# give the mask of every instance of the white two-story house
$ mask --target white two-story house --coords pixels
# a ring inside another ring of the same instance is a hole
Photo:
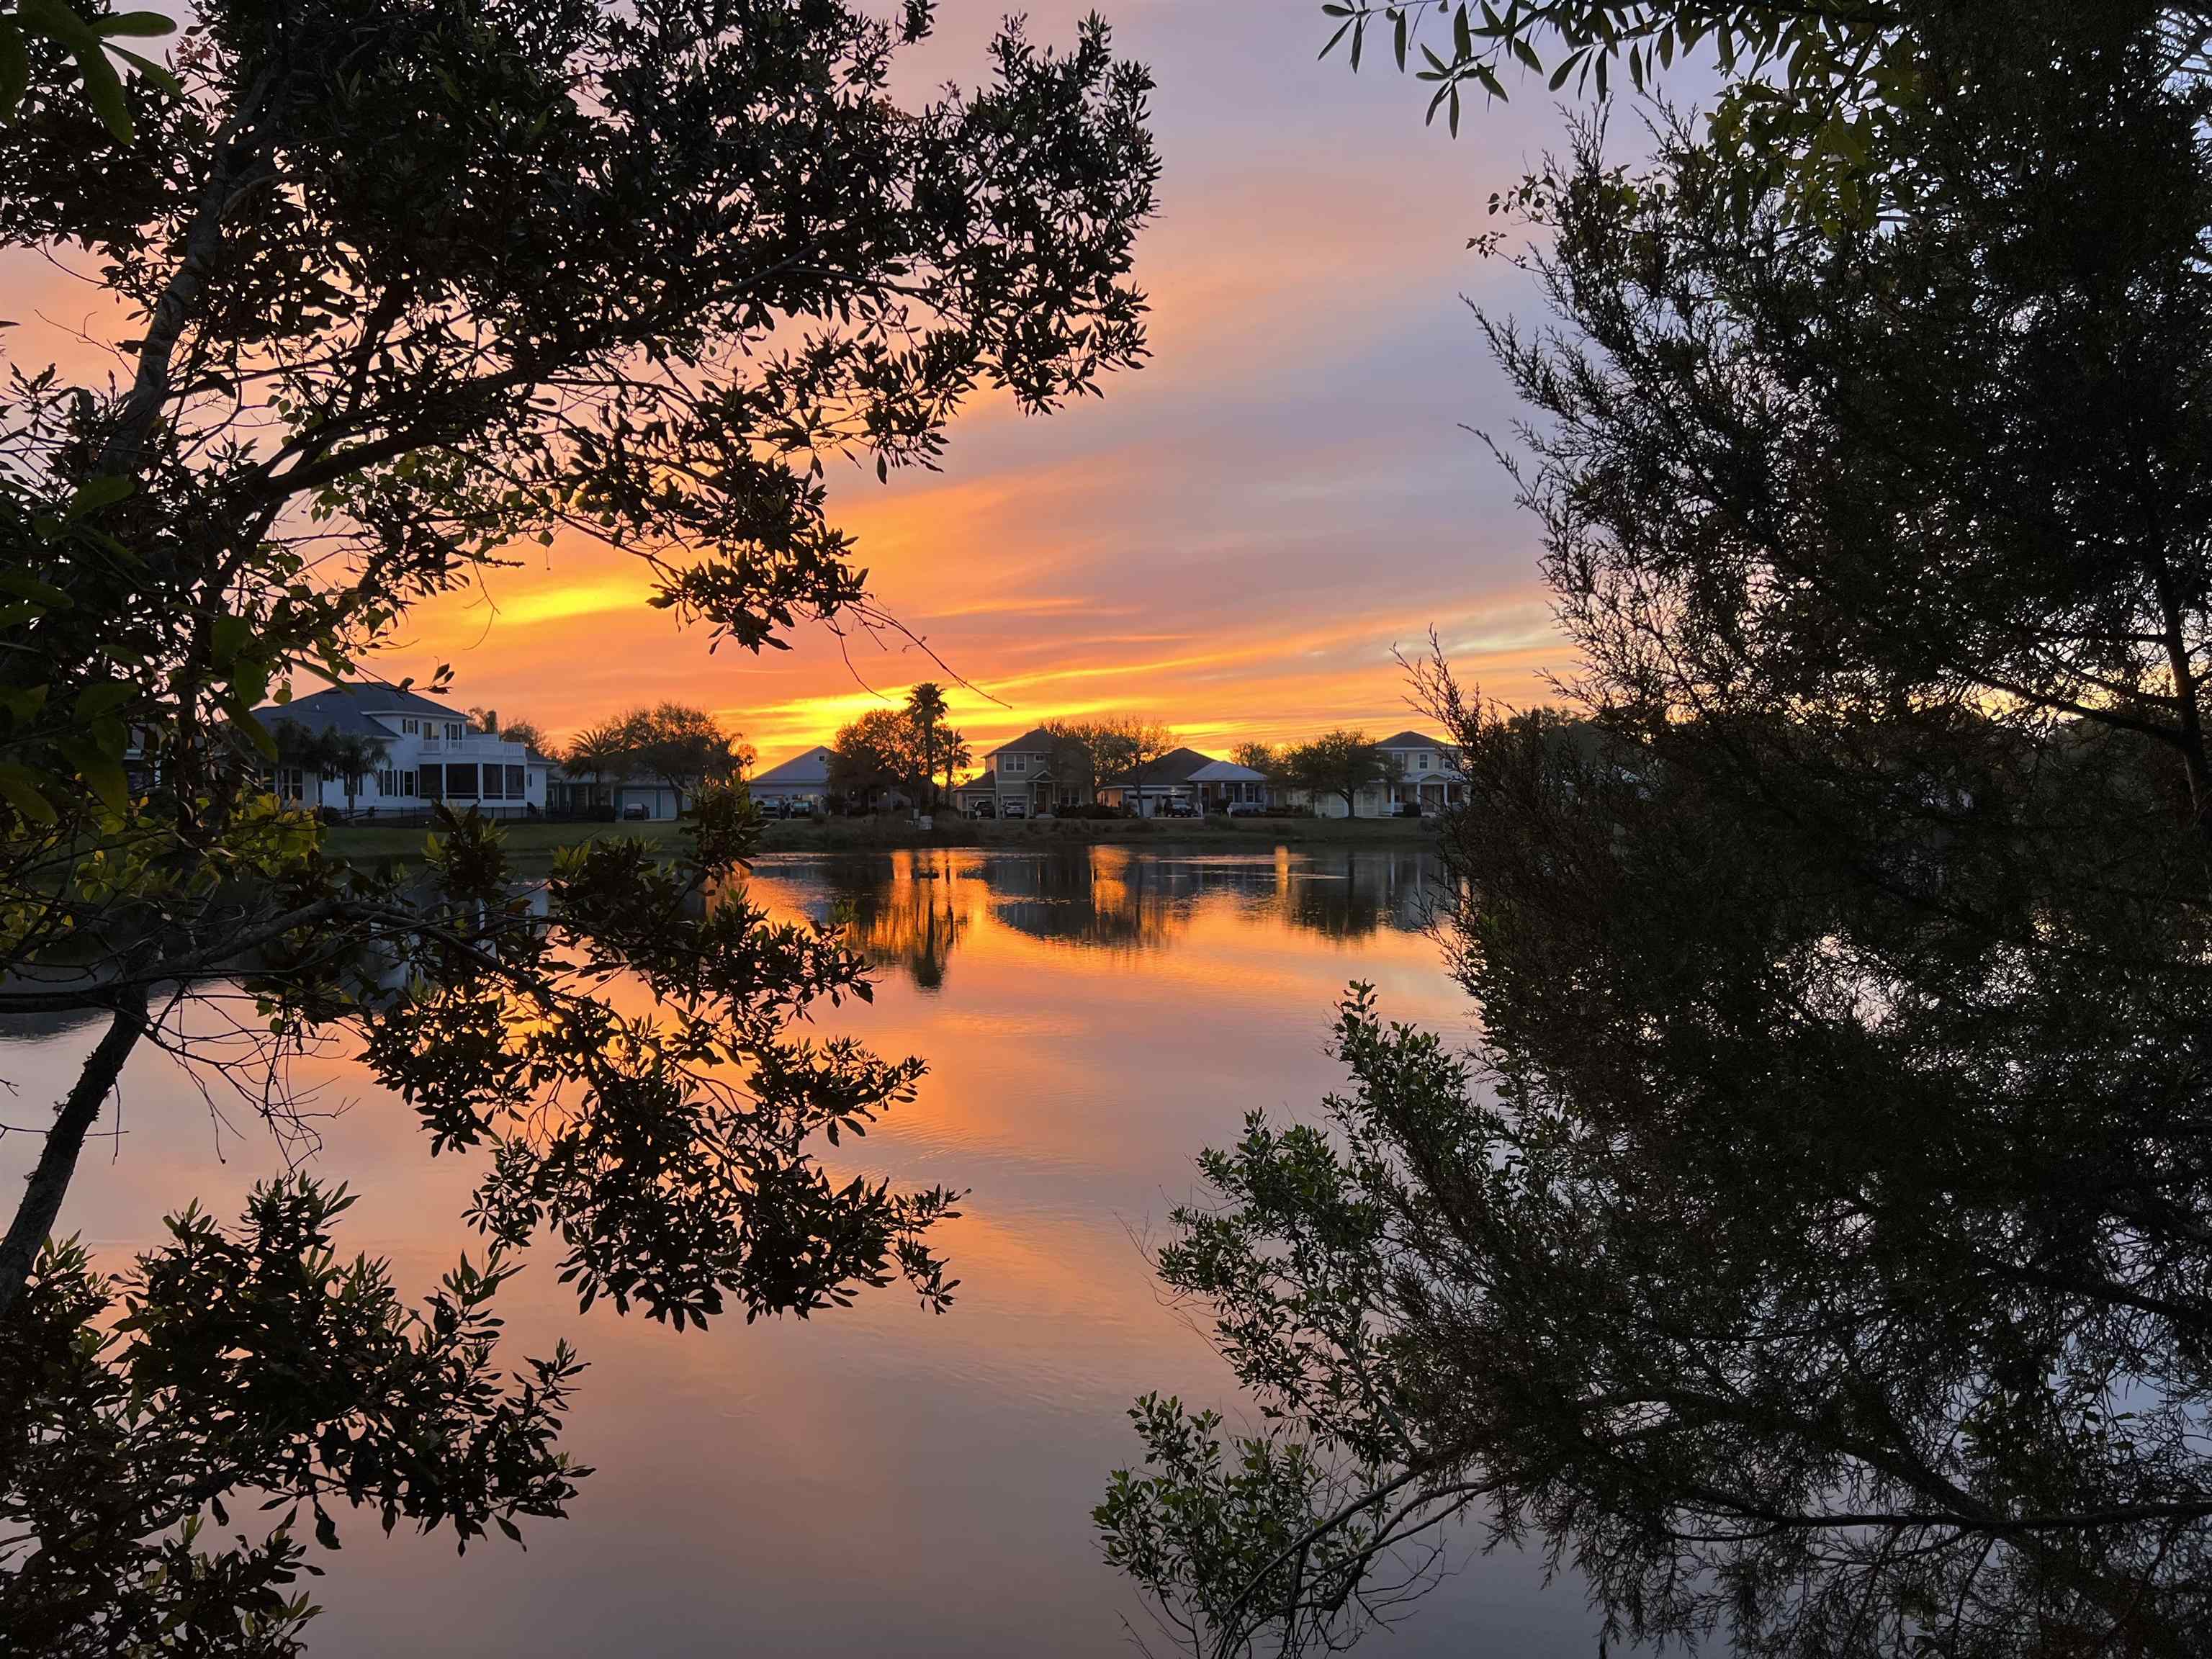
[[[273,732],[281,722],[290,722],[311,732],[351,732],[380,742],[384,753],[352,791],[351,808],[357,815],[385,817],[427,812],[441,801],[460,811],[473,808],[487,817],[533,817],[545,811],[548,780],[556,763],[519,742],[471,730],[465,714],[433,699],[380,683],[370,682],[328,690],[255,710],[257,719]],[[343,809],[349,804],[344,779],[325,777],[319,768],[282,759],[272,769],[276,792],[287,801]]]
[[[1416,805],[1425,816],[1432,816],[1464,800],[1466,780],[1457,765],[1457,750],[1443,740],[1408,730],[1380,741],[1376,748],[1397,763],[1399,776],[1388,786],[1388,811],[1394,813],[1404,805]]]
[[[1358,791],[1352,815],[1359,817],[1393,817],[1418,810],[1422,816],[1434,816],[1464,801],[1467,780],[1457,768],[1457,750],[1443,739],[1407,730],[1381,740],[1375,746],[1395,768],[1396,776],[1369,783]],[[1296,791],[1293,797],[1310,805],[1318,816],[1334,817],[1346,816],[1343,797],[1324,791]]]

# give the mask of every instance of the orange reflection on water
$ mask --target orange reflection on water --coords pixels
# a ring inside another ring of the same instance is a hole
[[[329,1609],[311,1644],[317,1656],[624,1654],[1121,1656],[1131,1598],[1099,1561],[1088,1517],[1109,1468],[1132,1454],[1123,1409],[1153,1388],[1240,1413],[1224,1368],[1178,1310],[1162,1306],[1141,1246],[1194,1190],[1194,1154],[1235,1137],[1248,1109],[1307,1115],[1344,1079],[1325,1052],[1334,1002],[1352,978],[1376,983],[1388,1013],[1467,1036],[1471,1012],[1419,927],[1437,865],[1416,848],[1234,854],[1080,848],[1053,853],[947,851],[763,860],[748,890],[779,916],[849,920],[852,941],[882,965],[875,1003],[821,1012],[822,1027],[931,1064],[917,1099],[838,1153],[838,1170],[967,1189],[962,1213],[938,1238],[961,1283],[952,1312],[935,1318],[892,1291],[826,1317],[684,1332],[575,1305],[541,1258],[503,1296],[514,1352],[536,1354],[567,1334],[591,1362],[568,1442],[594,1474],[568,1522],[531,1528],[528,1551],[471,1550],[353,1525],[314,1594]],[[121,1140],[93,1143],[64,1219],[111,1255],[151,1243],[161,1212],[196,1195],[222,1212],[283,1161],[264,1134],[215,1140],[204,1104],[158,1056],[139,1056],[126,1073]],[[318,1067],[335,1107],[317,1166],[362,1193],[343,1243],[392,1258],[402,1285],[421,1288],[472,1240],[457,1221],[478,1169],[468,1158],[428,1158],[410,1114],[341,1058]],[[1503,1620],[1521,1653],[1585,1654],[1595,1641],[1577,1586],[1539,1591],[1540,1570],[1510,1553],[1476,1560],[1391,1648],[1395,1656],[1466,1651],[1475,1625]],[[89,1033],[21,1033],[0,1049],[27,1102],[53,1098]],[[27,1137],[0,1139],[0,1181],[28,1167]]]

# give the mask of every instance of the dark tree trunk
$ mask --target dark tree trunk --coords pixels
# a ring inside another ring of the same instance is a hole
[[[51,1232],[70,1182],[82,1143],[145,1025],[143,996],[139,994],[117,1007],[110,1026],[85,1062],[76,1083],[58,1109],[41,1156],[29,1177],[19,1211],[0,1246],[0,1319],[5,1319],[20,1296],[39,1251]]]

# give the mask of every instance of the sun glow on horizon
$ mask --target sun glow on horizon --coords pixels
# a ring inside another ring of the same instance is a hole
[[[1315,61],[1299,30],[1250,27],[1255,8],[1203,12],[1141,0],[1116,10],[1117,43],[1154,67],[1156,132],[1164,162],[1160,216],[1139,239],[1135,276],[1150,297],[1151,361],[1043,418],[1024,417],[1002,390],[982,389],[953,420],[941,471],[830,467],[830,519],[854,536],[875,603],[911,635],[799,628],[782,651],[720,650],[647,604],[653,586],[642,563],[574,532],[520,548],[475,586],[414,609],[370,670],[417,681],[451,664],[454,702],[536,722],[555,739],[635,706],[672,698],[708,708],[744,733],[765,766],[832,738],[839,726],[933,678],[975,753],[1054,717],[1143,716],[1215,751],[1244,738],[1277,743],[1342,725],[1386,732],[1419,722],[1395,648],[1423,651],[1434,628],[1465,680],[1516,704],[1547,700],[1547,674],[1574,666],[1535,580],[1535,531],[1468,428],[1507,429],[1516,410],[1462,301],[1526,313],[1537,296],[1522,272],[1469,257],[1461,220],[1557,133],[1554,118],[1518,106],[1493,113],[1479,146],[1422,130],[1400,86],[1355,80]],[[9,362],[102,372],[104,343],[134,328],[87,272],[11,261]],[[949,0],[907,69],[930,84],[975,77],[1000,8]],[[1063,38],[1085,5],[1043,0],[1031,19],[1038,35]]]

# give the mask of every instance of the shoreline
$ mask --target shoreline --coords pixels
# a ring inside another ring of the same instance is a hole
[[[940,819],[926,833],[904,817],[769,820],[761,846],[762,853],[857,852],[935,848],[1045,848],[1107,843],[1249,847],[1284,845],[1398,846],[1435,842],[1437,820],[1315,818],[1304,817],[1188,819]],[[550,823],[525,820],[503,823],[511,854],[525,860],[601,837],[624,837],[658,842],[672,841],[678,825],[673,821],[619,823]],[[333,857],[420,859],[427,829],[350,825],[325,830],[323,846]]]

